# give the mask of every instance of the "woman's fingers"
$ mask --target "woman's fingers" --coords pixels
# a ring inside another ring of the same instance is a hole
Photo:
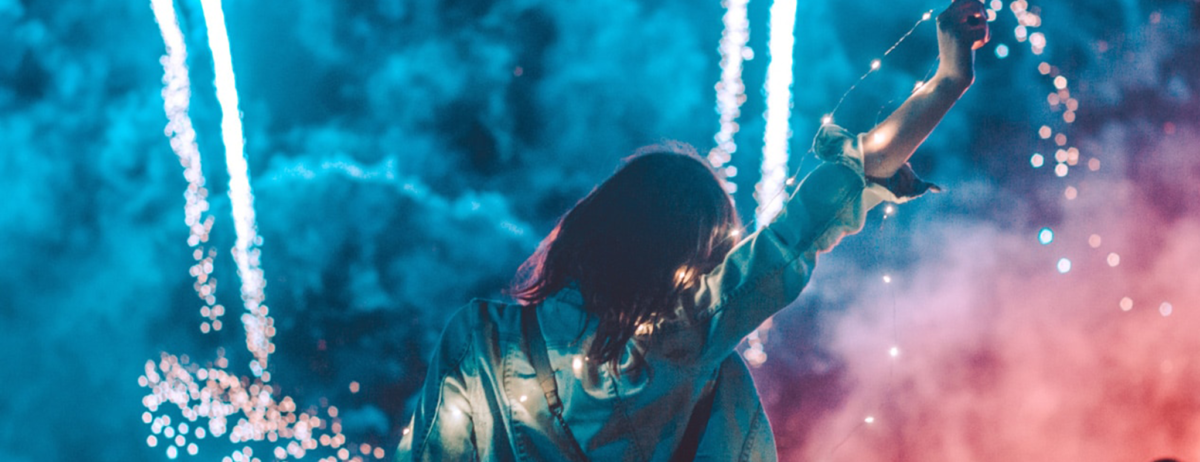
[[[956,25],[973,21],[983,22],[983,4],[978,0],[955,0],[951,5],[938,16],[938,22],[943,24],[952,25]]]
[[[944,12],[939,15],[938,21],[941,26],[960,38],[963,42],[970,43],[973,49],[978,49],[989,41],[989,33],[984,6],[979,0],[955,0]]]
[[[982,3],[977,0],[959,0],[955,3],[962,3],[966,10],[964,15],[966,26],[964,38],[972,43],[972,49],[979,49],[988,42],[990,33],[984,8]]]
[[[976,26],[985,25],[986,21],[986,17],[983,4],[977,0],[956,0],[951,8],[956,8],[961,22],[965,22],[970,26]]]

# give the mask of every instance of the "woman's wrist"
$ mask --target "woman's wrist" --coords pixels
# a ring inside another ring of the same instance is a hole
[[[951,69],[940,68],[932,79],[926,84],[930,86],[931,92],[940,96],[957,99],[963,95],[974,82],[974,76],[973,72],[969,70]]]

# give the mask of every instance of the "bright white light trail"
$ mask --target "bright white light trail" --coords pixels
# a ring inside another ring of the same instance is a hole
[[[185,41],[177,23],[175,10],[171,1],[156,0],[151,4],[168,53],[161,60],[164,69],[163,90],[164,110],[168,118],[165,134],[170,138],[171,147],[180,160],[188,186],[185,192],[185,222],[189,228],[188,245],[194,248],[193,257],[197,263],[189,270],[195,280],[193,288],[205,305],[201,310],[201,315],[209,319],[200,325],[203,332],[221,329],[220,316],[225,308],[215,304],[216,279],[211,277],[216,249],[205,249],[214,221],[212,216],[204,216],[209,207],[195,131],[189,116],[190,84],[186,66],[187,55]]]
[[[789,152],[788,144],[791,134],[789,123],[790,115],[794,36],[796,0],[776,0],[770,8],[769,49],[771,60],[768,66],[766,84],[766,125],[764,141],[761,179],[756,187],[755,197],[759,205],[756,211],[756,227],[762,229],[782,210]]]
[[[274,348],[271,339],[274,330],[267,312],[267,307],[262,305],[265,295],[263,290],[265,283],[259,263],[259,251],[254,247],[262,243],[256,232],[255,215],[246,159],[243,150],[243,133],[228,38],[223,11],[219,0],[202,0],[202,7],[214,64],[216,95],[222,111],[222,131],[226,154],[227,169],[230,177],[229,192],[236,234],[236,240],[233,253],[241,282],[241,295],[246,312],[241,318],[245,328],[247,348],[256,356],[250,367],[255,376],[262,376],[268,364],[268,357]]]
[[[732,154],[738,150],[733,138],[740,128],[736,120],[740,115],[740,107],[746,100],[744,83],[742,79],[743,60],[752,58],[752,50],[746,46],[749,36],[749,23],[747,9],[748,0],[724,0],[726,11],[723,17],[724,29],[719,48],[721,56],[721,81],[716,85],[717,101],[717,109],[720,115],[720,126],[719,131],[714,138],[716,145],[708,154],[709,163],[715,169],[723,171],[725,179],[736,176],[736,167],[724,167],[731,159]],[[729,193],[736,192],[736,184],[723,179],[723,185]]]

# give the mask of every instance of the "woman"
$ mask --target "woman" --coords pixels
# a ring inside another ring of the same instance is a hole
[[[900,202],[929,188],[906,165],[910,156],[973,81],[973,51],[987,42],[987,26],[979,0],[957,0],[937,18],[940,62],[937,74],[884,122],[856,140],[838,127],[823,126],[815,149],[824,162],[803,181],[772,224],[738,242],[739,223],[730,200],[709,168],[695,154],[667,148],[637,154],[568,212],[522,268],[512,293],[521,305],[475,301],[455,315],[442,336],[410,426],[405,431],[397,460],[776,460],[772,434],[748,371],[733,349],[752,329],[796,298],[807,281],[819,252],[829,250],[843,236],[860,230],[866,211],[883,200]]]

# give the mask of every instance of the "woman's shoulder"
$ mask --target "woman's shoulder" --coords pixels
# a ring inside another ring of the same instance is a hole
[[[450,317],[443,334],[444,339],[452,338],[466,340],[481,334],[497,334],[502,337],[520,334],[520,317],[522,305],[480,298],[475,298],[460,308]]]
[[[513,335],[519,335],[520,305],[481,299],[474,299],[456,310],[449,318],[441,334],[437,348],[442,367],[453,369],[476,363],[468,358],[482,355],[487,356],[498,356],[503,349],[496,350],[499,343],[511,341]]]

